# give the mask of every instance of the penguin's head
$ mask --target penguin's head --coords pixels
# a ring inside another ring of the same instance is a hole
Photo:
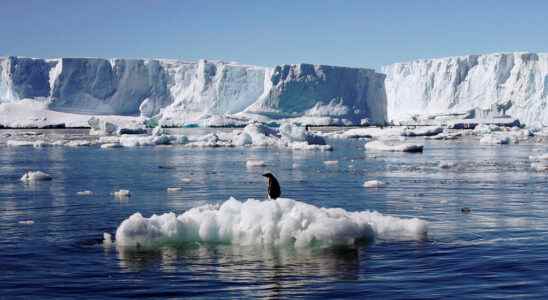
[[[263,176],[269,178],[275,177],[270,173],[266,173],[261,176]]]

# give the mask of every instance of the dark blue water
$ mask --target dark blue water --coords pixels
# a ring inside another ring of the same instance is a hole
[[[96,147],[62,148],[0,147],[0,299],[26,298],[182,298],[186,297],[209,298],[294,298],[299,297],[417,299],[460,298],[546,298],[548,294],[548,175],[529,170],[528,156],[547,152],[546,144],[523,144],[503,146],[481,146],[475,138],[454,142],[427,142],[424,154],[366,153],[361,141],[337,141],[333,152],[313,152],[272,149],[191,149],[180,147],[152,147],[104,150]],[[284,196],[325,207],[339,207],[352,211],[372,209],[390,215],[422,218],[429,221],[429,240],[404,242],[378,240],[370,244],[353,247],[297,250],[290,247],[257,248],[226,245],[201,245],[144,250],[104,247],[101,243],[103,232],[114,233],[121,221],[137,211],[146,216],[172,211],[179,213],[198,205],[223,202],[231,196],[241,200],[264,197],[265,191],[263,168],[247,169],[245,162],[251,158],[264,160],[281,181]],[[44,171],[52,175],[53,181],[27,185],[18,180],[29,169]],[[364,189],[361,184],[368,179],[379,179],[389,183],[384,189]],[[128,188],[133,195],[128,199],[115,199],[110,192]],[[441,160],[459,162],[457,167],[441,170],[436,163]],[[84,197],[75,195],[81,190],[92,190],[96,195]],[[183,186],[180,193],[166,193],[166,187]],[[339,166],[325,166],[323,160],[339,160]],[[460,212],[463,206],[472,209],[467,215]],[[25,225],[18,222],[32,219],[35,224]],[[174,168],[160,169],[160,165]]]

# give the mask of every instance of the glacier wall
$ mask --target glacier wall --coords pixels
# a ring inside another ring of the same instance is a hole
[[[386,95],[384,89],[384,76],[375,72],[374,70],[353,68],[337,67],[321,65],[300,64],[298,65],[287,65],[277,66],[272,70],[268,84],[269,88],[266,94],[249,108],[247,112],[262,112],[272,117],[285,118],[300,115],[302,111],[306,116],[315,117],[336,117],[350,121],[354,124],[359,124],[361,119],[365,118],[374,123],[383,123],[386,119]]]
[[[548,125],[548,54],[524,53],[498,53],[486,55],[473,55],[435,59],[420,60],[404,63],[397,63],[383,67],[381,71],[387,75],[386,79],[387,109],[388,119],[397,121],[408,119],[413,115],[462,113],[473,112],[482,115],[474,117],[490,117],[504,114],[519,118],[523,123]]]
[[[237,115],[241,117],[257,116],[260,120],[300,117],[325,117],[357,124],[363,119],[381,123],[386,121],[386,97],[384,87],[384,75],[368,69],[302,64],[277,66],[272,68],[202,60],[196,62],[156,59],[148,60],[136,59],[64,58],[46,60],[29,58],[8,57],[0,59],[0,102],[12,102],[27,98],[47,101],[50,109],[58,111],[85,114],[142,115],[149,117],[156,116],[165,124],[174,126],[187,124],[219,115]]]

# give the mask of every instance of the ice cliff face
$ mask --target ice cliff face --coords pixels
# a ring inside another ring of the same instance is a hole
[[[426,60],[419,60],[406,63],[398,63],[383,67],[382,72],[386,73],[386,84],[388,120],[401,120],[406,119],[415,114],[435,114],[472,112],[472,117],[490,117],[503,114],[518,118],[526,124],[542,123],[548,126],[548,54],[520,53],[474,55]]]
[[[260,119],[277,119],[293,117],[326,118],[355,124],[366,118],[373,122],[384,122],[386,118],[386,101],[384,89],[384,75],[365,69],[303,64],[278,66],[270,68],[215,61],[188,62],[171,60],[139,60],[117,59],[111,60],[87,58],[38,59],[10,57],[0,59],[0,102],[11,102],[28,98],[48,101],[50,109],[73,113],[157,116],[165,125],[183,125],[218,116],[235,115],[247,117],[256,116]]]
[[[324,117],[337,117],[348,120],[355,124],[359,124],[361,118],[369,118],[371,122],[380,123],[385,121],[386,113],[384,85],[384,77],[370,69],[347,68],[320,65],[300,64],[298,65],[284,65],[275,67],[272,71],[267,85],[270,87],[262,98],[249,108],[247,112],[261,112],[274,117],[283,118],[301,115],[303,111],[305,116]]]

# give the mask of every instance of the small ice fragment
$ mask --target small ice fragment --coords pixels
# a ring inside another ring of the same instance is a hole
[[[131,195],[129,190],[121,189],[119,191],[115,191],[114,194],[115,197],[121,198],[130,197],[130,195]]]
[[[26,225],[30,225],[34,224],[34,221],[32,220],[24,220],[17,222],[20,224]]]
[[[324,161],[324,164],[328,166],[331,166],[338,165],[338,161],[336,160],[327,160],[329,161]]]
[[[108,246],[112,245],[112,235],[109,233],[104,232],[103,235],[103,245]]]
[[[180,187],[168,187],[167,190],[167,192],[178,192],[182,190],[182,188]]]
[[[379,141],[372,141],[365,144],[365,150],[378,151],[401,152],[422,153],[424,146],[420,144],[402,143],[397,145],[393,145],[385,144]]]
[[[91,142],[86,140],[72,140],[65,143],[65,146],[71,147],[75,147],[90,146],[91,144]]]
[[[40,171],[29,171],[23,175],[20,180],[25,182],[40,181],[47,181],[52,180],[52,177],[48,174],[44,172]]]
[[[249,160],[246,162],[246,166],[249,168],[256,167],[262,167],[266,166],[265,162],[261,160]]]
[[[105,149],[118,148],[122,148],[123,146],[121,144],[117,143],[105,143],[100,146],[100,148]]]
[[[386,183],[382,181],[378,180],[369,180],[364,182],[363,186],[367,188],[378,188],[386,186]]]
[[[80,191],[76,193],[76,195],[81,196],[89,196],[93,195],[93,192],[88,190],[84,190],[86,191]]]
[[[293,169],[300,168],[301,166],[301,164],[297,163],[293,163],[292,166]]]
[[[181,181],[185,183],[188,183],[192,181],[192,179],[190,178],[182,178]]]

